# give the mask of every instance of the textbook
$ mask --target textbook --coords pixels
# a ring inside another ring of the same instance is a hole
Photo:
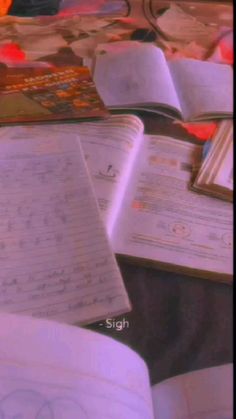
[[[191,190],[192,174],[199,165],[202,155],[202,146],[165,136],[155,135],[145,135],[143,123],[138,117],[130,115],[115,115],[104,120],[77,124],[68,124],[52,125],[47,133],[47,141],[53,140],[58,131],[69,139],[71,135],[79,135],[96,196],[111,244],[113,250],[118,256],[127,257],[132,261],[160,267],[160,268],[221,281],[232,282],[233,262],[233,204],[199,194]],[[28,127],[21,128],[15,127],[11,134],[15,133],[15,139],[20,135],[32,137],[32,129],[40,135],[41,127],[32,127],[30,132]]]
[[[186,373],[151,386],[147,365],[141,357],[127,346],[101,334],[77,327],[21,316],[0,314],[0,412],[2,418],[49,419],[195,419],[233,419],[233,367],[231,363]]]
[[[197,175],[193,183],[193,189],[225,200],[232,201],[233,199],[233,122],[230,120],[225,120],[220,123],[216,133],[210,144],[210,149],[205,158],[204,158]]]
[[[93,192],[83,155],[77,135],[70,134],[70,139],[61,133],[54,132],[53,138],[48,135],[50,127],[41,125],[38,133],[34,126],[27,126],[27,137],[22,127],[0,127],[0,311],[27,314],[38,317],[50,318],[65,322],[83,324],[106,318],[108,316],[129,311],[130,305],[120,272],[106,234]],[[13,134],[16,128],[17,134],[16,140]]]
[[[0,71],[0,124],[20,124],[29,122],[70,121],[91,118],[100,118],[108,115],[108,111],[105,107],[97,92],[88,68],[83,67],[35,68],[9,68]]]
[[[173,118],[188,121],[232,117],[233,113],[233,71],[231,66],[192,59],[182,59],[167,61],[161,49],[149,43],[143,43],[132,41],[126,41],[99,45],[94,58],[90,64],[96,86],[106,106],[113,110],[122,109],[143,110],[157,112]]]

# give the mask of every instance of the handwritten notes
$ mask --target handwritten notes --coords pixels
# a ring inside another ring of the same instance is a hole
[[[53,318],[64,321],[83,323],[128,310],[129,304],[119,271],[105,235],[103,226],[100,219],[77,138],[72,135],[69,139],[55,131],[53,137],[47,139],[48,127],[34,133],[34,126],[17,131],[17,141],[12,134],[12,140],[6,141],[1,140],[0,171],[0,307],[1,311],[29,314],[39,317]]]

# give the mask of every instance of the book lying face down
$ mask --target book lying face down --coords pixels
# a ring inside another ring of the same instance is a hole
[[[5,127],[0,129],[0,311],[29,314],[39,317],[45,317],[67,322],[84,324],[129,310],[130,306],[127,294],[104,228],[93,192],[77,135],[68,135],[58,132],[48,139],[50,127],[42,126],[38,133],[36,127],[30,126],[26,130],[17,127],[17,138],[14,137],[15,128]]]
[[[0,71],[0,124],[19,124],[33,122],[37,122],[69,120],[74,120],[92,118],[97,118],[107,116],[108,112],[97,92],[89,70],[85,67],[61,67],[59,68],[45,68],[5,69]]]
[[[55,322],[35,319],[23,316],[0,314],[0,418],[49,419],[188,419],[233,419],[233,372],[232,363],[187,373],[164,381],[151,387],[147,367],[143,359],[128,347],[110,338],[84,329],[63,325]]]
[[[147,110],[187,121],[231,117],[233,113],[233,72],[231,66],[192,59],[182,59],[167,61],[162,50],[151,44],[127,41],[99,45],[92,64],[94,80],[99,93],[107,106],[112,109],[132,109]]]

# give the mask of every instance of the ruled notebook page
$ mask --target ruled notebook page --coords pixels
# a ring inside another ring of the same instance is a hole
[[[58,133],[47,139],[48,128],[42,128],[38,134],[33,127],[17,129],[17,140],[14,136],[14,131],[6,130],[8,142],[1,138],[0,145],[0,305],[1,311],[28,314],[38,317],[52,318],[71,323],[77,322],[81,324],[118,314],[129,310],[129,303],[119,270],[107,239],[91,187],[79,142],[76,136],[63,136]]]
[[[0,419],[154,419],[148,369],[143,360],[136,353],[126,346],[101,334],[92,332],[86,329],[40,319],[34,319],[27,316],[20,316],[0,313]]]

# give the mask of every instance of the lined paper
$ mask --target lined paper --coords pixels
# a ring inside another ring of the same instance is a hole
[[[121,276],[108,242],[93,194],[77,136],[69,137],[55,132],[53,137],[47,139],[48,127],[43,127],[38,131],[32,127],[17,129],[17,141],[15,141],[13,130],[12,141],[8,130],[8,141],[1,140],[0,171],[0,307],[1,311],[28,314],[39,317],[53,318],[63,321],[84,323],[129,310],[128,299]]]
[[[154,419],[148,371],[144,361],[128,347],[106,336],[80,328],[22,316],[9,315],[1,313],[0,318],[0,419],[11,419]]]

